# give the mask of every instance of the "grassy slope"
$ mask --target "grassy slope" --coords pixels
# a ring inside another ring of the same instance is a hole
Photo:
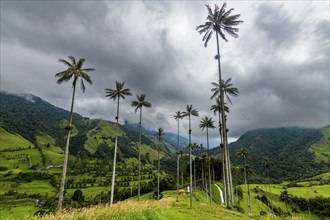
[[[19,148],[24,149],[28,149],[30,145],[32,149],[34,146],[32,143],[21,136],[17,134],[12,134],[0,127],[0,150],[11,149],[15,149]]]
[[[323,137],[318,141],[312,145],[309,149],[311,151],[315,153],[316,159],[319,162],[323,161],[322,160],[326,162],[329,162],[330,154],[330,126],[328,126],[322,129]]]

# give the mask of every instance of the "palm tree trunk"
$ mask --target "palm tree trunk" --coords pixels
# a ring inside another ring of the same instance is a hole
[[[212,190],[211,175],[210,160],[209,144],[209,138],[208,127],[206,128],[207,136],[207,142],[208,158],[208,176],[209,184],[210,200],[210,205],[212,205]]]
[[[194,166],[194,191],[196,191],[196,156],[193,162]]]
[[[119,116],[119,100],[120,98],[118,97],[117,103],[117,107],[116,124],[116,135],[115,144],[114,155],[113,168],[112,177],[111,192],[110,203],[110,207],[113,203],[114,191],[115,178],[116,168],[116,160],[117,152],[118,136],[118,132]]]
[[[252,213],[250,201],[250,195],[249,186],[247,182],[247,178],[245,164],[244,167],[244,175],[245,183],[247,191],[247,196],[248,212],[250,216]]]
[[[71,132],[73,128],[72,126],[73,111],[75,95],[76,85],[76,80],[75,78],[73,85],[72,101],[71,105],[70,114],[69,125],[66,144],[65,150],[63,167],[61,180],[59,194],[58,204],[57,211],[61,211],[62,207],[64,192],[65,182],[67,169],[68,157],[69,151],[69,147]]]
[[[190,114],[189,116],[189,156],[190,172],[190,208],[192,208],[192,156],[191,141],[191,131],[190,118]]]
[[[160,178],[160,147],[158,147],[158,170],[157,185],[157,199],[159,202],[159,186],[160,180],[159,182]]]
[[[178,119],[178,126],[177,141],[177,195],[176,200],[178,203],[179,189],[179,120],[180,120],[178,117],[177,121]]]
[[[140,109],[140,113],[139,130],[139,140],[138,155],[139,153],[138,158],[139,156],[138,161],[139,159],[138,164],[139,162],[138,169],[138,202],[140,202],[140,181],[141,175],[140,177],[141,173],[141,128],[142,112],[142,106]]]

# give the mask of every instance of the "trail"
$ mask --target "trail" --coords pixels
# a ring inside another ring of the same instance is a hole
[[[224,202],[223,193],[220,187],[215,183],[213,184],[218,188],[221,200],[221,204],[224,205]]]

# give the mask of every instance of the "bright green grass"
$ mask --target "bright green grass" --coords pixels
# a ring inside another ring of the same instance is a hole
[[[328,162],[330,157],[330,126],[328,126],[322,129],[323,137],[318,141],[312,145],[309,149],[311,151],[315,153],[316,158],[317,162],[321,162],[322,160],[326,162]]]
[[[0,150],[9,149],[15,149],[22,148],[22,149],[26,148],[26,149],[30,147],[33,148],[34,146],[32,143],[21,136],[17,134],[12,134],[0,127]]]
[[[92,200],[96,195],[101,193],[102,192],[106,195],[110,191],[111,187],[112,186],[95,186],[93,187],[83,188],[79,188],[83,193],[83,197],[84,196],[86,200]],[[70,197],[73,195],[74,191],[76,191],[78,188],[74,188],[76,189],[66,189],[67,192]]]
[[[9,203],[1,203],[0,210],[0,218],[1,220],[8,219],[28,219],[32,218],[33,215],[39,208],[36,207],[34,202],[33,200],[29,200],[23,199],[25,200],[16,200],[15,202]]]
[[[52,187],[48,181],[34,180],[34,181],[27,183],[20,183],[18,187],[16,189],[17,192],[22,193],[32,194],[37,193],[44,194],[48,193],[50,195],[55,195],[56,193],[56,191],[54,187]]]
[[[39,146],[44,146],[48,144],[54,146],[56,142],[54,138],[46,134],[44,134],[36,136],[36,139]]]
[[[23,150],[16,151],[10,152],[1,152],[0,158],[1,157],[0,161],[4,164],[10,169],[18,168],[23,170],[27,170],[32,166],[30,165],[35,165],[39,164],[40,167],[42,164],[41,156],[40,152],[36,149],[25,149]]]
[[[325,173],[315,176],[310,179],[314,180],[317,180],[322,178],[324,180],[330,180],[330,172],[326,172],[328,173]]]
[[[57,153],[47,149],[43,149],[43,152],[45,156],[46,162],[46,164],[47,166],[52,165],[59,165],[63,164],[64,159],[64,155],[62,154]]]

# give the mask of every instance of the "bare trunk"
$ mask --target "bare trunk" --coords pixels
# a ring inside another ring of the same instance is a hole
[[[158,149],[158,170],[157,185],[157,199],[159,202],[159,194],[160,194],[159,190],[160,176],[160,146]]]
[[[208,128],[206,128],[207,136],[207,142],[208,158],[208,178],[209,184],[210,200],[210,205],[212,205],[212,190],[211,186],[212,188],[211,176],[210,159],[209,144],[209,137]]]
[[[112,177],[111,192],[110,203],[110,207],[113,203],[114,191],[115,180],[116,166],[117,147],[118,141],[118,132],[119,116],[119,100],[120,98],[118,97],[117,103],[117,107],[116,124],[116,135],[115,144],[114,155],[113,168]]]
[[[178,126],[177,141],[177,200],[178,202],[179,190],[179,120],[180,120],[178,117],[177,121],[178,119]]]
[[[62,207],[64,192],[65,183],[67,168],[68,159],[69,149],[69,145],[70,141],[71,131],[73,128],[72,122],[73,114],[74,101],[75,97],[76,84],[76,80],[75,78],[73,85],[72,101],[71,105],[70,114],[69,124],[67,137],[65,150],[63,167],[61,180],[59,194],[58,204],[57,211],[61,211]]]
[[[138,202],[140,202],[140,183],[141,175],[140,177],[141,173],[141,128],[142,112],[142,105],[140,109],[140,113],[139,130],[139,140],[138,155],[139,153],[138,158],[139,156],[138,161],[139,159],[138,164]]]
[[[190,208],[192,208],[192,156],[191,141],[191,131],[190,118],[190,114],[189,116],[189,156],[190,172]]]
[[[245,183],[247,191],[247,198],[248,212],[250,216],[252,213],[250,201],[250,193],[249,186],[247,182],[247,178],[245,164],[244,167],[244,175]]]

